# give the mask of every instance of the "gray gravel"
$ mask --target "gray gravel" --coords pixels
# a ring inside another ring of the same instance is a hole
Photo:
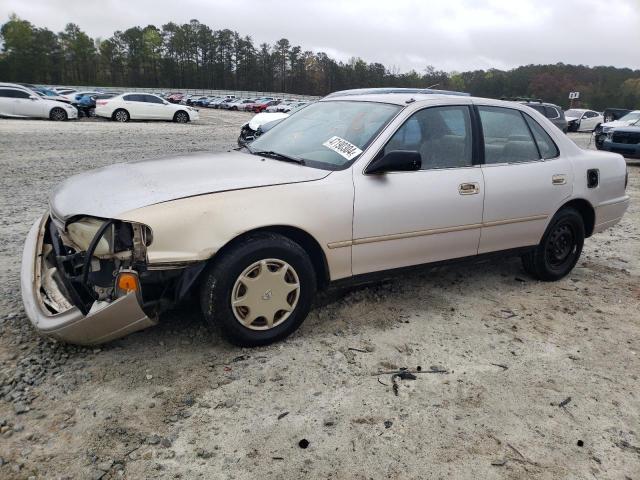
[[[19,269],[22,241],[31,223],[46,207],[47,191],[70,174],[111,163],[193,151],[218,151],[233,148],[240,126],[250,114],[204,110],[202,121],[194,124],[148,123],[119,124],[96,120],[66,122],[0,120],[1,209],[0,242],[0,478],[352,478],[636,478],[640,468],[640,404],[637,387],[640,370],[640,208],[640,169],[632,168],[629,189],[634,202],[622,224],[587,241],[583,257],[569,278],[554,284],[536,282],[525,276],[517,260],[451,267],[414,273],[364,288],[335,291],[323,295],[299,332],[281,344],[250,350],[232,348],[203,328],[195,302],[188,302],[163,317],[159,326],[94,349],[59,344],[36,336],[25,318],[19,295]],[[398,380],[398,396],[394,395],[390,375],[371,375],[379,370],[421,366],[422,371],[415,380]],[[586,148],[590,136],[576,133],[572,138]]]

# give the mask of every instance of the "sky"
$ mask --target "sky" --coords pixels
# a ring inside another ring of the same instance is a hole
[[[640,0],[341,0],[170,0],[1,0],[0,5],[0,22],[4,22],[11,13],[57,32],[70,22],[76,23],[92,37],[108,38],[113,32],[134,26],[161,25],[171,21],[184,24],[194,17],[214,29],[228,28],[252,37],[256,45],[263,42],[272,44],[282,37],[305,50],[323,51],[338,60],[347,61],[353,57],[384,64],[388,68],[403,72],[412,69],[422,73],[427,65],[450,72],[492,68],[510,69],[521,65],[555,63],[602,65],[640,69]]]

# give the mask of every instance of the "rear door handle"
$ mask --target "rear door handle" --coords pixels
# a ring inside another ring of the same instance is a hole
[[[567,181],[566,176],[567,175],[561,174],[556,174],[552,176],[552,184],[555,185],[565,185]]]
[[[469,182],[467,183],[463,183],[459,185],[459,194],[462,195],[467,195],[478,194],[480,190],[478,183],[473,182]]]

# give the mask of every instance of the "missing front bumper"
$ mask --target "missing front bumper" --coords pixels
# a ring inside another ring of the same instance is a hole
[[[21,287],[23,303],[26,313],[38,333],[70,343],[87,345],[103,343],[156,324],[156,320],[148,317],[141,307],[134,292],[110,302],[97,302],[85,316],[75,305],[54,314],[45,304],[43,296],[43,277],[41,257],[44,249],[44,237],[49,218],[47,214],[33,223],[26,239],[23,254],[21,272]]]

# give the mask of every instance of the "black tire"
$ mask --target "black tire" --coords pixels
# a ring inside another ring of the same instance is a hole
[[[129,121],[130,120],[130,116],[127,110],[123,109],[118,109],[113,113],[112,118],[115,122],[116,121],[124,123]]]
[[[243,239],[222,253],[220,258],[216,258],[205,272],[200,292],[201,305],[205,321],[211,327],[221,330],[222,334],[233,344],[244,347],[251,347],[265,345],[284,339],[295,331],[308,315],[316,290],[316,275],[313,265],[306,252],[302,247],[288,238],[278,234],[265,232],[253,234]],[[255,330],[247,327],[237,319],[231,304],[233,290],[237,280],[247,267],[263,259],[277,259],[288,263],[296,272],[300,286],[297,302],[288,317],[281,323],[265,330]]]
[[[523,265],[526,272],[538,279],[544,281],[556,281],[566,276],[574,268],[580,257],[584,242],[585,234],[583,217],[573,208],[564,208],[557,213],[550,223],[539,245],[533,250],[522,256]]]
[[[55,107],[51,109],[49,118],[54,121],[65,121],[69,118],[66,112],[63,108],[59,107]]]
[[[187,112],[181,110],[177,112],[174,115],[173,121],[177,123],[188,123],[189,121],[189,116]]]

